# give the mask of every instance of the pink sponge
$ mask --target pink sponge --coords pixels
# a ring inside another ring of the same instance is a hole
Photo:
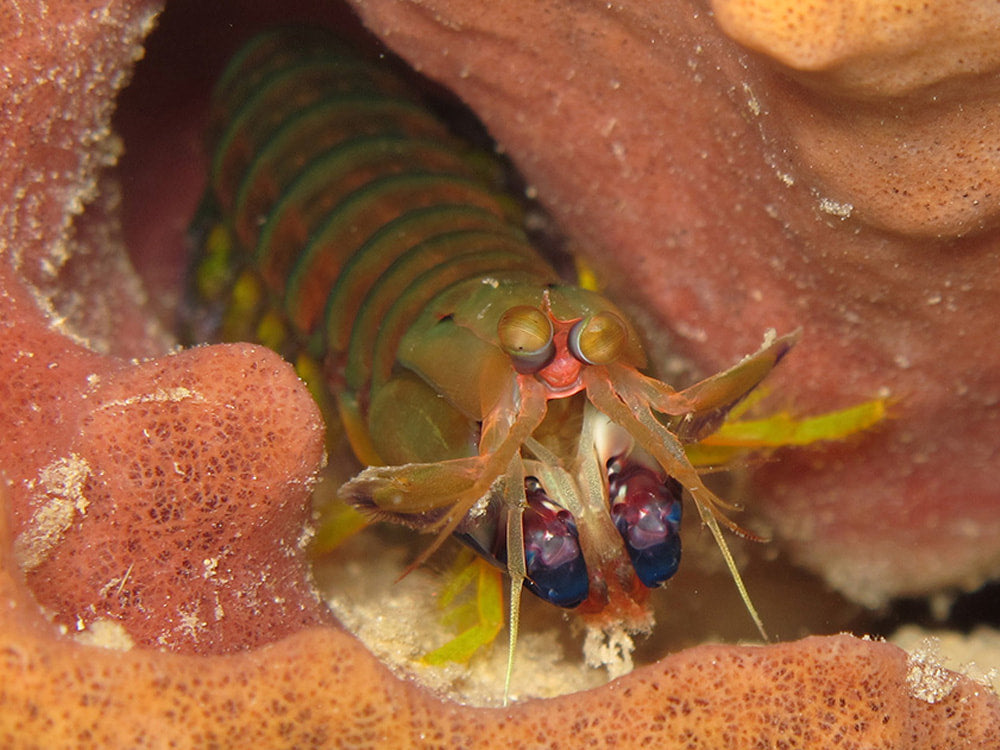
[[[287,364],[267,349],[242,345],[203,348],[87,377],[77,435],[38,472],[38,478],[16,496],[15,514],[20,528],[15,548],[37,598],[66,627],[81,629],[99,617],[117,619],[138,643],[200,653],[232,651],[271,641],[305,625],[321,622],[323,610],[306,583],[302,532],[308,510],[308,477],[321,459],[323,427],[314,404]]]
[[[157,7],[141,0],[52,0],[34,3],[0,3],[0,51],[6,96],[0,106],[0,422],[0,707],[1,747],[503,747],[998,747],[1000,702],[982,686],[945,670],[918,669],[894,646],[839,636],[759,648],[703,646],[667,658],[594,691],[502,709],[476,709],[445,702],[390,674],[358,642],[331,623],[313,597],[300,545],[310,479],[322,456],[322,430],[315,408],[290,367],[265,350],[250,346],[206,347],[137,364],[107,354],[161,355],[157,345],[130,337],[146,327],[123,274],[80,274],[91,282],[62,286],[62,303],[103,304],[102,314],[81,316],[110,334],[86,348],[77,330],[50,309],[48,283],[59,280],[71,218],[89,192],[108,132],[111,103]],[[97,620],[113,620],[139,645],[126,652],[88,647],[62,635],[39,613],[38,601],[63,628],[96,630]],[[464,24],[443,24],[425,40],[437,50],[452,50]],[[578,25],[586,7],[549,15]],[[593,3],[590,11],[612,19],[630,15]],[[534,69],[567,80],[566,70],[547,63]],[[656,12],[691,13],[687,6],[657,3]],[[544,28],[519,18],[518,35]],[[79,270],[93,271],[92,258],[75,256]],[[473,43],[487,51],[489,35],[472,34]],[[606,37],[576,34],[583,44]],[[518,15],[536,6],[520,3]]]

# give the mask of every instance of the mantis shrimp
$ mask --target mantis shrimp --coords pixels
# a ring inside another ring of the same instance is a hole
[[[364,470],[341,487],[340,496],[371,516],[437,534],[420,561],[453,534],[510,576],[510,654],[513,650],[521,587],[552,604],[636,626],[645,621],[647,592],[668,580],[679,566],[682,496],[688,496],[717,541],[748,611],[764,633],[719,526],[750,537],[725,514],[733,508],[708,489],[684,449],[718,430],[730,410],[755,388],[795,343],[796,334],[769,337],[761,349],[731,368],[679,391],[641,372],[647,364],[638,333],[621,310],[596,291],[565,283],[525,237],[518,204],[499,191],[496,164],[454,136],[383,63],[361,59],[327,34],[316,29],[282,29],[259,35],[240,50],[221,76],[212,97],[210,183],[203,209],[204,240],[194,279],[224,338],[259,340],[297,360],[321,401],[331,403]]]

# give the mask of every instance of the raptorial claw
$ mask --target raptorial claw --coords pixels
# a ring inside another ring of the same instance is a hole
[[[339,496],[361,510],[377,518],[391,520],[418,528],[425,528],[427,523],[414,523],[407,518],[429,513],[439,513],[445,509],[441,498],[458,498],[466,493],[482,479],[483,458],[477,456],[432,463],[397,466],[375,466],[367,468],[343,485],[338,492]]]
[[[675,418],[670,421],[670,432],[682,442],[695,442],[712,433],[724,422],[729,411],[754,390],[780,360],[800,338],[801,331],[797,330],[775,339],[771,333],[760,350],[727,370],[709,377],[681,391],[676,391],[664,383],[625,365],[609,366],[609,375],[617,392],[632,405],[644,404],[654,411]]]

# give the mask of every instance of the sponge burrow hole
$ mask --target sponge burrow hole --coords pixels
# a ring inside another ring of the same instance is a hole
[[[149,313],[170,331],[183,291],[188,248],[187,228],[197,208],[205,181],[206,160],[203,136],[208,90],[230,54],[256,29],[303,20],[328,26],[365,45],[374,43],[346,6],[316,2],[237,5],[196,3],[192,0],[172,0],[146,43],[146,57],[138,64],[133,82],[120,94],[114,128],[124,142],[124,153],[111,177],[120,184],[122,234],[127,251],[149,297]],[[635,656],[638,664],[704,640],[752,638],[753,629],[709,539],[692,522],[685,528],[685,565],[667,590],[653,593],[658,625],[652,636],[639,642]],[[371,638],[392,641],[402,632],[412,631],[404,617],[416,597],[432,604],[416,621],[435,621],[433,602],[440,575],[456,552],[453,547],[399,584],[392,582],[428,539],[392,529],[368,532],[318,564],[315,572],[331,599],[344,598],[348,579],[360,583],[350,596],[386,601],[402,591],[388,615],[375,614],[363,603],[352,605],[359,619],[396,619],[396,630]],[[807,593],[812,600],[821,584],[782,565],[778,580],[767,561],[753,559],[745,571],[760,610],[780,614],[765,617],[780,636],[793,637],[806,633],[833,632],[849,626],[858,612],[833,595],[819,594],[822,605],[806,609],[795,605]],[[531,654],[533,630],[542,644],[555,642],[573,668],[579,667],[582,633],[579,624],[550,607],[524,597],[522,653]],[[503,635],[499,636],[488,671],[502,681]],[[375,570],[370,559],[373,547],[386,551],[384,569]],[[471,679],[452,673],[447,678],[455,683]],[[751,548],[749,554],[758,558],[769,553]],[[519,684],[533,678],[515,673]],[[352,469],[346,460],[340,470],[346,474]],[[351,616],[342,610],[340,617],[346,621]]]

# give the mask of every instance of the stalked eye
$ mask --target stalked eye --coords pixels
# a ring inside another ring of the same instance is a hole
[[[596,313],[577,322],[570,331],[568,339],[568,347],[575,357],[585,363],[593,365],[606,365],[618,360],[625,348],[629,336],[624,322],[614,313],[605,311]]]
[[[526,374],[537,372],[550,363],[555,353],[552,322],[543,311],[535,307],[525,305],[510,308],[501,317],[498,324],[498,335],[501,346],[511,358],[517,371]]]

